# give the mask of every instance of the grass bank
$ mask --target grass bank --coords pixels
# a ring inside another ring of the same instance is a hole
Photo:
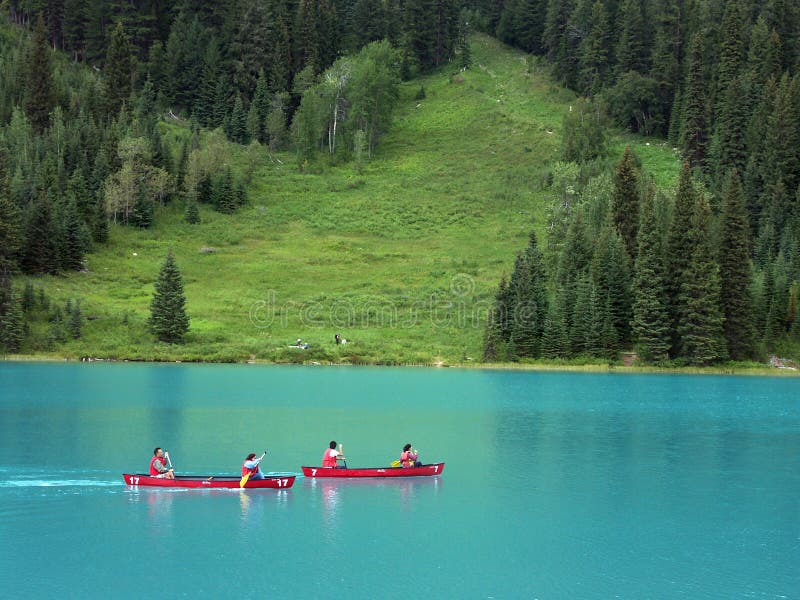
[[[231,145],[227,156],[234,171],[250,174],[249,204],[234,215],[222,215],[201,207],[201,225],[184,224],[182,201],[160,209],[155,226],[146,231],[112,226],[110,242],[87,256],[88,271],[34,280],[56,302],[79,298],[87,320],[82,339],[66,342],[51,353],[26,348],[22,352],[73,358],[89,356],[115,359],[349,363],[354,364],[472,364],[480,359],[484,319],[502,273],[509,272],[533,225],[541,227],[551,192],[542,185],[547,167],[558,158],[562,117],[576,97],[552,82],[539,62],[481,35],[473,39],[474,67],[462,73],[450,68],[402,85],[400,106],[394,124],[361,174],[349,166],[320,166],[300,174],[292,154],[270,154],[263,148]],[[155,278],[168,249],[173,250],[184,278],[191,328],[183,345],[155,343],[145,327]],[[630,143],[661,186],[673,185],[679,163],[671,147],[619,132],[610,142],[615,151]],[[307,351],[288,347],[298,337],[311,344]],[[346,346],[334,345],[335,332],[347,339]],[[425,98],[415,99],[424,86]]]

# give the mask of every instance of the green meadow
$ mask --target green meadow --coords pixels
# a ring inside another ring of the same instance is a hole
[[[360,174],[352,165],[313,164],[301,172],[292,153],[269,153],[265,147],[228,145],[225,156],[234,171],[248,178],[249,203],[232,216],[201,207],[201,224],[185,224],[183,200],[159,209],[154,227],[145,231],[112,225],[109,243],[87,255],[87,271],[31,280],[56,302],[79,298],[86,320],[82,338],[59,346],[53,355],[141,360],[179,360],[354,363],[359,364],[468,364],[480,361],[485,317],[502,274],[511,270],[516,252],[524,247],[532,227],[544,235],[544,214],[553,194],[544,184],[548,167],[559,158],[562,118],[576,97],[553,83],[540,63],[485,36],[472,37],[473,67],[461,73],[452,66],[402,85],[400,103],[392,127]],[[183,345],[156,343],[146,326],[154,282],[168,249],[172,249],[184,278],[190,329]],[[629,143],[660,186],[671,187],[679,169],[675,152],[660,141],[611,132],[612,158]],[[181,124],[163,126],[173,138],[187,134]],[[311,345],[306,351],[289,347],[298,337]],[[333,344],[336,332],[347,340],[345,347]],[[426,96],[416,100],[422,86]]]

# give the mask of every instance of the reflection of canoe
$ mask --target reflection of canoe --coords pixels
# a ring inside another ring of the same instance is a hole
[[[382,478],[397,477],[408,477],[431,476],[440,475],[444,469],[445,463],[436,463],[414,467],[405,468],[399,467],[357,468],[334,468],[312,467],[303,466],[302,470],[305,477],[318,478],[342,478],[365,477],[378,477]]]
[[[124,482],[131,486],[146,486],[192,488],[239,488],[241,477],[229,475],[176,475],[174,479],[169,479],[153,477],[146,474],[123,474]],[[250,478],[245,485],[245,489],[263,489],[267,488],[282,489],[293,487],[296,475],[292,474],[281,474],[279,475],[266,475],[265,479],[255,480]]]

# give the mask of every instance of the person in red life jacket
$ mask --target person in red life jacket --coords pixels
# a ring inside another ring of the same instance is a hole
[[[337,462],[341,460],[343,461],[347,459],[336,449],[337,444],[336,441],[331,441],[328,449],[325,450],[322,460],[322,468],[346,468],[343,466],[339,466]]]
[[[247,456],[242,465],[242,477],[246,476],[249,472],[249,479],[252,479],[256,480],[265,479],[265,475],[259,470],[259,464],[263,458],[256,458],[256,453],[249,453]]]
[[[400,456],[400,463],[403,468],[418,467],[423,465],[418,459],[418,454],[412,447],[410,443],[406,443]]]
[[[174,479],[174,473],[172,467],[168,466],[169,460],[169,455],[163,451],[159,446],[154,449],[154,455],[150,461],[149,476],[160,478]]]

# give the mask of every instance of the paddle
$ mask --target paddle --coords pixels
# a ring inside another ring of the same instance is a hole
[[[339,454],[344,462],[345,469],[347,469],[347,465],[346,460],[343,456],[343,446],[340,442],[339,447]]]
[[[398,460],[396,460],[392,462],[390,466],[393,467],[399,467],[401,466],[401,462]]]
[[[249,471],[241,478],[240,483],[240,488],[244,488],[252,473]],[[266,453],[266,449],[261,457],[256,461],[256,464],[260,463],[260,462],[264,457]]]

